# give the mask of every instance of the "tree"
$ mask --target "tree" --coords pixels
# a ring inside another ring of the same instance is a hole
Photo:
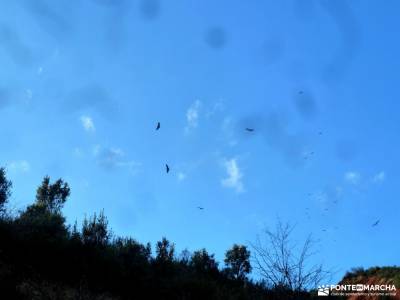
[[[203,248],[203,249],[194,252],[191,258],[191,260],[190,265],[198,272],[203,273],[218,272],[218,264],[215,259],[213,254],[208,254],[207,250]]]
[[[279,221],[275,231],[265,229],[266,242],[262,243],[258,237],[256,243],[252,245],[255,253],[254,257],[255,267],[266,281],[272,284],[275,288],[279,288],[296,292],[300,292],[318,286],[322,280],[326,278],[330,272],[326,271],[321,264],[308,265],[309,258],[316,254],[313,251],[314,242],[310,236],[305,240],[304,244],[300,247],[295,243],[293,243],[290,239],[294,227],[286,223]]]
[[[67,183],[62,180],[63,179],[58,179],[54,184],[50,184],[50,177],[46,176],[43,180],[41,185],[38,187],[36,197],[36,203],[38,206],[42,206],[46,208],[49,212],[54,213],[60,213],[63,206],[70,194],[70,189]]]
[[[157,242],[156,247],[156,261],[159,262],[172,262],[174,258],[175,249],[175,245],[170,243],[164,236],[162,240]]]
[[[63,239],[67,238],[68,234],[68,229],[65,223],[65,219],[61,212],[63,206],[70,194],[70,190],[68,184],[61,179],[59,179],[53,184],[50,183],[50,177],[46,176],[43,180],[41,185],[37,188],[36,201],[34,204],[28,206],[25,210],[21,212],[20,216],[16,219],[17,223],[25,229],[20,231],[26,233],[32,237],[52,240]]]
[[[226,252],[224,262],[227,267],[227,271],[229,275],[236,279],[243,280],[245,279],[247,274],[251,272],[250,256],[250,252],[246,246],[234,244],[232,248]]]
[[[108,225],[108,221],[105,215],[104,216],[104,211],[100,211],[99,215],[94,214],[91,218],[87,219],[85,216],[82,227],[82,235],[81,233],[83,243],[87,245],[94,246],[105,247],[109,243],[112,234],[109,232]]]
[[[179,256],[179,262],[184,265],[188,265],[190,261],[191,255],[190,251],[186,248],[183,250],[182,250]]]
[[[11,195],[12,182],[8,180],[7,181],[5,169],[4,168],[0,168],[0,212],[2,215],[5,211],[5,206],[8,200],[8,199]]]

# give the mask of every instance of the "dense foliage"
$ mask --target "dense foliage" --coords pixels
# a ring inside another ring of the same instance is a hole
[[[116,237],[111,234],[106,216],[101,212],[85,219],[81,225],[68,226],[62,213],[62,209],[70,194],[69,185],[61,180],[51,183],[49,177],[45,177],[38,189],[35,202],[14,216],[6,213],[2,214],[0,225],[0,280],[2,299],[194,299],[283,299],[292,297],[291,292],[274,289],[263,282],[255,282],[246,277],[251,270],[250,259],[250,252],[244,245],[235,245],[226,252],[225,267],[220,267],[213,254],[209,254],[205,248],[190,253],[187,249],[178,256],[175,252],[175,245],[165,238],[156,243],[154,257],[150,244],[142,244],[130,237]],[[4,169],[0,169],[0,186],[1,206],[3,210],[10,194],[11,183],[6,179]],[[297,293],[296,299],[310,297],[307,292]]]

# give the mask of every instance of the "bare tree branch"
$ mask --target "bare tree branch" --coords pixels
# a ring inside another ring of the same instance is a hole
[[[254,251],[253,259],[255,268],[265,280],[275,287],[279,287],[298,292],[308,290],[317,286],[331,273],[324,269],[322,264],[309,265],[309,260],[317,253],[313,250],[316,245],[310,234],[301,246],[291,241],[291,235],[295,227],[288,223],[284,223],[279,220],[274,232],[266,228],[265,233],[266,240],[264,244],[258,236],[254,244],[250,243]]]

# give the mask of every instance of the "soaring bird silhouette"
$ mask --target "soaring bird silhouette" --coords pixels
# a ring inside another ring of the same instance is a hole
[[[204,208],[199,206],[197,208],[200,210],[204,210]]]
[[[156,130],[159,130],[160,128],[160,122],[158,122],[156,128]]]
[[[252,128],[245,128],[245,130],[249,132],[253,132],[255,130]]]
[[[380,220],[377,220],[373,225],[372,223],[372,227],[377,226],[379,224]]]
[[[166,169],[166,173],[169,173],[170,169],[171,168],[167,165],[169,164],[165,164]]]

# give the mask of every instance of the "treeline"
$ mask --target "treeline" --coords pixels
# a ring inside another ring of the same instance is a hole
[[[12,214],[7,211],[7,203],[11,194],[12,184],[6,177],[5,170],[0,167],[0,299],[83,299],[200,299],[269,299],[310,298],[309,294],[304,291],[291,292],[287,287],[272,286],[263,281],[255,282],[247,277],[251,270],[250,251],[244,245],[235,245],[226,252],[224,264],[220,265],[206,249],[190,252],[186,250],[179,254],[175,253],[175,245],[165,238],[157,242],[153,250],[150,243],[143,244],[130,237],[112,236],[106,217],[103,212],[84,219],[83,224],[68,226],[61,210],[70,195],[70,186],[60,179],[51,184],[49,177],[45,177],[37,190],[35,202],[19,212]]]

